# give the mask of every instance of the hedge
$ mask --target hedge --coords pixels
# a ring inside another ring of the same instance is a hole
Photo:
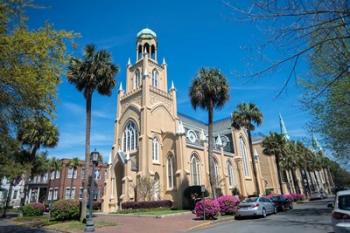
[[[122,209],[134,209],[153,208],[168,207],[168,208],[172,207],[173,203],[172,201],[168,200],[161,200],[157,201],[150,201],[132,202],[126,202],[122,203]]]
[[[31,203],[26,205],[22,207],[21,206],[21,210],[23,214],[23,216],[39,216],[43,215],[45,208],[44,204],[40,203]]]
[[[80,213],[80,204],[78,200],[59,200],[55,202],[54,201],[50,214],[51,214],[51,218],[55,220],[70,220],[79,219]]]

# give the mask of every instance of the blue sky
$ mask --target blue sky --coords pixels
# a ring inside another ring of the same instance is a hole
[[[303,90],[293,80],[287,90],[278,98],[274,98],[282,86],[287,76],[288,69],[282,69],[265,77],[250,79],[240,78],[238,74],[254,71],[249,68],[250,57],[256,58],[254,66],[261,67],[266,64],[256,56],[256,51],[246,49],[262,42],[266,37],[252,24],[248,22],[238,22],[233,20],[231,11],[225,6],[221,0],[191,1],[121,1],[103,0],[95,1],[91,0],[59,1],[48,0],[37,2],[48,7],[44,9],[29,10],[30,27],[37,28],[47,21],[53,24],[56,29],[62,29],[76,32],[81,34],[80,38],[76,40],[78,47],[73,53],[78,56],[82,54],[83,47],[88,43],[95,43],[99,49],[108,49],[112,55],[114,63],[118,64],[122,71],[115,77],[118,84],[111,97],[106,97],[95,94],[93,98],[93,106],[91,140],[91,149],[97,148],[107,159],[114,138],[113,130],[116,107],[116,100],[117,88],[122,81],[125,87],[125,71],[128,58],[135,62],[135,45],[137,32],[147,26],[158,34],[158,58],[160,63],[165,56],[168,66],[168,84],[173,80],[177,89],[178,105],[178,111],[199,119],[207,119],[206,112],[192,110],[188,97],[188,90],[192,79],[200,67],[217,67],[225,74],[229,81],[231,88],[231,98],[223,109],[215,111],[215,119],[221,119],[229,116],[238,103],[250,101],[257,104],[265,116],[263,125],[257,128],[256,133],[260,132],[279,131],[278,112],[282,114],[291,137],[295,139],[308,136],[305,125],[310,120],[310,116],[302,110],[299,101]],[[63,157],[78,157],[83,158],[84,152],[85,130],[85,101],[82,95],[63,78],[58,90],[57,117],[56,122],[60,132],[60,141],[57,147],[49,150],[50,156]],[[273,57],[279,54],[272,50],[266,54]]]

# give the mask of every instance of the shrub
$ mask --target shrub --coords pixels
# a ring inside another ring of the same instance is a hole
[[[158,201],[151,201],[133,202],[126,202],[122,203],[122,209],[136,209],[153,208],[168,207],[168,208],[172,207],[172,201],[168,200],[160,200]]]
[[[23,214],[23,216],[39,216],[43,215],[45,208],[44,204],[40,203],[31,203],[22,207],[21,210]]]
[[[220,207],[220,212],[222,215],[226,215],[235,213],[236,209],[237,206],[240,201],[236,196],[226,195],[218,198],[217,199],[218,202]]]
[[[220,210],[220,208],[219,204],[217,200],[209,199],[205,199],[197,202],[195,206],[194,211],[197,217],[203,217],[204,213],[206,218],[206,219],[210,219],[215,218],[218,214]]]
[[[55,202],[54,201],[51,211],[51,218],[53,218],[55,220],[68,220],[79,219],[80,213],[80,204],[78,200],[59,200]]]
[[[197,200],[201,198],[202,198],[201,186],[197,185],[198,186],[190,186],[185,189],[183,195],[184,196],[183,201],[183,208],[193,210],[195,206]],[[208,191],[206,190],[205,189],[204,196],[204,197],[208,197],[209,195]]]
[[[239,197],[240,194],[239,189],[236,187],[235,186],[232,190],[232,195],[234,196],[238,195]]]
[[[293,201],[303,200],[304,199],[304,195],[303,194],[291,193],[289,194],[282,195],[285,197],[285,198]]]

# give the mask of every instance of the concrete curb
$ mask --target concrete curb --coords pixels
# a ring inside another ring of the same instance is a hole
[[[190,212],[183,212],[171,214],[159,215],[145,215],[139,214],[141,215],[125,214],[112,214],[114,213],[108,214],[97,214],[100,216],[117,216],[134,217],[139,217],[154,218],[158,218],[156,219],[163,218],[177,216],[185,215],[190,214],[192,214],[192,212],[188,211]]]
[[[186,232],[194,231],[196,230],[203,229],[207,227],[212,226],[219,224],[224,223],[235,221],[235,217],[233,216],[231,217],[230,217],[214,220],[205,220],[207,221],[203,223],[193,227],[187,229]]]

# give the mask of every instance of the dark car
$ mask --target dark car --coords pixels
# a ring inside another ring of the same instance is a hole
[[[293,209],[293,202],[290,200],[286,198],[282,195],[275,195],[277,196],[273,196],[271,199],[278,211],[288,210],[289,209]]]

